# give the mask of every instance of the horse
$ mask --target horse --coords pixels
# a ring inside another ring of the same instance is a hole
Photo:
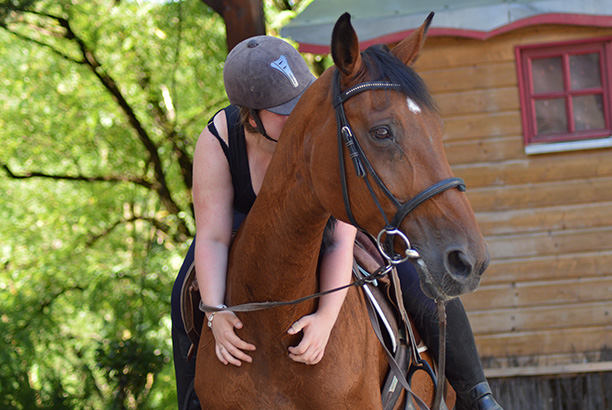
[[[318,291],[317,264],[324,228],[330,216],[354,224],[373,237],[391,237],[387,251],[393,259],[404,252],[418,252],[418,269],[423,290],[434,299],[445,300],[475,290],[488,263],[488,250],[460,181],[453,176],[442,146],[442,121],[423,81],[410,66],[423,45],[432,15],[414,32],[391,49],[379,46],[360,53],[359,40],[347,13],[337,20],[332,34],[331,51],[334,63],[305,92],[285,125],[256,201],[233,241],[229,256],[226,301],[228,307],[255,301],[283,301],[297,299]],[[237,331],[240,337],[256,346],[251,363],[243,363],[241,367],[225,366],[215,357],[213,332],[203,331],[198,345],[195,388],[203,409],[381,409],[381,384],[389,368],[387,359],[370,323],[362,293],[353,287],[349,290],[329,340],[324,357],[317,365],[309,366],[289,360],[287,347],[299,344],[300,336],[286,334],[290,324],[317,309],[315,300],[258,312],[238,313],[245,327]],[[375,177],[377,184],[366,183],[363,171]],[[352,172],[353,163],[361,172]],[[350,138],[352,143],[339,145]]]

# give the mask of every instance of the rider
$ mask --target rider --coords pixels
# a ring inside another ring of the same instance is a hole
[[[224,82],[231,105],[216,114],[198,139],[194,159],[194,184],[193,191],[197,234],[173,288],[173,343],[179,405],[181,410],[195,373],[195,360],[185,363],[190,343],[180,316],[180,293],[185,275],[194,258],[201,297],[204,304],[218,306],[224,303],[228,255],[232,233],[249,211],[261,186],[267,168],[286,120],[303,93],[315,80],[301,56],[291,45],[276,37],[258,36],[244,41],[236,46],[228,56],[224,68]],[[294,361],[314,365],[322,359],[327,342],[346,294],[346,290],[320,297],[316,312],[301,318],[288,329],[289,334],[304,332],[299,345],[289,348],[289,357]],[[353,246],[356,230],[353,226],[338,221],[333,232],[333,239],[327,247],[321,262],[320,289],[324,291],[348,284],[351,276]],[[256,347],[239,338],[234,331],[244,326],[234,313],[226,311],[207,316],[215,339],[215,353],[222,363],[238,366],[252,360],[248,353]]]
[[[203,304],[218,306],[224,303],[225,285],[229,246],[232,234],[252,206],[286,120],[302,94],[315,79],[297,50],[283,40],[266,36],[258,36],[243,41],[230,52],[224,65],[224,83],[231,105],[216,113],[199,137],[194,156],[194,184],[193,191],[197,233],[175,283],[172,294],[172,334],[179,409],[200,408],[192,388],[195,371],[195,357],[188,362],[187,355],[190,344],[180,315],[180,292],[188,269],[195,257],[196,271]],[[447,377],[458,393],[457,410],[501,409],[491,396],[478,356],[467,317],[459,298],[447,305],[448,322]],[[303,337],[299,345],[289,348],[289,358],[312,366],[320,361],[346,292],[342,291],[322,297],[317,312],[299,319],[288,331],[291,335],[303,331]],[[356,232],[353,226],[337,221],[329,247],[324,250],[321,265],[321,291],[331,289],[350,282],[353,244]],[[433,352],[437,354],[437,324],[435,304],[422,293],[416,271],[409,262],[399,267],[406,306],[413,315],[426,309],[424,313],[416,315],[416,325]],[[252,359],[247,353],[256,347],[239,338],[234,331],[244,326],[233,312],[222,311],[211,316],[207,314],[215,340],[215,352],[220,362],[237,366]]]

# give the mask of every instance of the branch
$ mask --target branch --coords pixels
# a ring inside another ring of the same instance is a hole
[[[167,234],[170,230],[168,226],[160,221],[153,218],[148,217],[144,217],[132,216],[132,217],[119,220],[114,223],[109,227],[105,229],[101,232],[97,234],[91,236],[87,243],[87,247],[94,245],[98,240],[107,235],[111,233],[114,229],[120,225],[127,223],[134,222],[140,220],[148,222],[152,225],[158,230]]]
[[[7,27],[4,27],[7,31],[19,38],[36,44],[49,49],[54,53],[58,55],[62,58],[77,64],[83,64],[86,62],[83,60],[78,60],[68,55],[57,49],[51,45],[36,39],[27,36],[12,30]]]
[[[223,15],[224,7],[223,1],[219,0],[201,0],[210,7],[216,12],[221,15]]]
[[[55,300],[67,292],[76,290],[83,291],[86,289],[81,286],[77,285],[73,285],[62,289],[47,296],[46,300],[43,300],[39,306],[39,311],[42,313],[44,309],[51,305]]]
[[[71,61],[88,67],[111,95],[126,116],[130,125],[135,131],[148,154],[148,162],[152,165],[156,183],[150,185],[157,193],[162,203],[169,213],[179,216],[181,209],[173,198],[167,182],[163,165],[157,146],[142,125],[131,106],[127,101],[113,78],[103,70],[102,66],[94,55],[93,51],[88,48],[84,40],[78,36],[72,28],[68,19],[47,13],[28,10],[19,10],[54,20],[58,25],[64,29],[63,38],[76,43],[83,58],[80,62],[60,52],[63,58],[67,58]],[[183,220],[180,216],[178,228],[181,234],[186,238],[192,236]],[[28,40],[54,50],[51,46],[33,39],[27,38]]]
[[[155,177],[157,183],[153,186],[165,207],[170,213],[177,215],[182,211],[173,198],[168,186],[165,176],[163,165],[156,145],[150,137],[138,119],[132,108],[123,96],[114,79],[101,69],[101,65],[97,60],[92,51],[88,49],[84,41],[76,35],[70,26],[68,20],[61,19],[57,21],[66,29],[66,38],[75,40],[80,48],[86,65],[87,65],[113,97],[127,117],[130,124],[134,129],[149,155],[149,161],[153,166]],[[188,238],[190,235],[189,229],[179,217],[179,231]]]
[[[0,164],[10,178],[15,179],[44,178],[59,180],[81,181],[92,182],[127,182],[134,183],[149,189],[153,189],[153,184],[142,178],[137,178],[122,176],[100,176],[70,175],[55,175],[37,171],[18,174],[13,173],[11,169],[5,164]]]

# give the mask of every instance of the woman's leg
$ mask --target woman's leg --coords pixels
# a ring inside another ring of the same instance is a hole
[[[447,302],[446,309],[447,316],[446,367],[445,374],[457,394],[456,410],[501,410],[500,406],[493,398],[479,358],[471,326],[459,297]],[[400,278],[405,306],[412,317],[418,330],[434,357],[438,358],[439,346],[439,327],[435,302],[424,294],[420,287],[420,281],[415,268],[409,261],[398,266],[398,274]]]
[[[196,359],[196,354],[188,362],[187,357],[191,343],[186,333],[182,330],[173,325],[172,330],[173,354],[177,389],[178,407],[179,410],[199,410],[201,406],[194,389],[194,383]]]
[[[193,386],[195,374],[196,354],[188,361],[188,354],[191,344],[191,342],[185,330],[180,309],[180,300],[183,283],[194,258],[195,238],[194,238],[175,282],[173,287],[171,301],[172,337],[174,364],[177,390],[178,406],[178,410],[199,410],[201,407]]]

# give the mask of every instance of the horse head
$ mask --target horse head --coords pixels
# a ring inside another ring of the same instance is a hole
[[[360,53],[358,38],[347,13],[339,18],[334,28],[331,47],[334,63],[308,91],[310,103],[316,101],[312,94],[319,93],[319,111],[328,110],[320,118],[312,115],[304,122],[317,125],[309,135],[312,152],[310,170],[313,188],[323,208],[339,219],[356,225],[374,237],[387,237],[387,252],[393,254],[392,259],[408,253],[420,274],[422,289],[432,298],[445,300],[476,289],[489,261],[488,250],[464,191],[463,181],[454,177],[445,155],[442,140],[443,124],[433,99],[423,81],[410,66],[415,60],[424,42],[433,12],[421,27],[391,49],[384,46],[373,46]],[[340,170],[339,176],[321,172],[329,168],[322,161],[336,162]],[[336,112],[336,122],[330,114],[330,101]]]

